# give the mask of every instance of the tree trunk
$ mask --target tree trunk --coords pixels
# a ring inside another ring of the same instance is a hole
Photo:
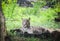
[[[5,41],[6,30],[5,25],[5,21],[4,16],[2,10],[2,0],[0,0],[0,41]]]

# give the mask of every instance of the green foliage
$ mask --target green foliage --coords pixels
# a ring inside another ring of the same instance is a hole
[[[46,3],[46,1],[44,0],[45,1],[40,0],[42,1],[38,0],[39,1],[34,3],[34,2],[31,3],[35,6],[33,7],[20,7],[17,3],[16,4],[17,0],[9,0],[5,1],[7,0],[3,1],[2,5],[4,16],[5,14],[6,24],[7,30],[13,29],[16,28],[20,28],[22,25],[22,19],[20,18],[29,18],[30,16],[31,20],[30,21],[32,26],[38,26],[45,27],[49,28],[47,27],[54,28],[59,28],[60,27],[60,23],[55,22],[54,20],[57,16],[58,17],[56,12],[60,12],[60,3],[56,4],[55,7],[56,8],[49,8],[45,9],[47,8],[42,8]],[[23,40],[27,41],[52,41],[49,39],[42,39],[38,38],[40,39],[32,37],[30,38],[26,38]],[[20,40],[24,38],[18,37],[16,37],[16,33],[14,33],[14,34],[8,31],[8,32],[12,39],[12,41],[22,41],[22,40]]]
[[[9,3],[7,5],[7,2],[6,4],[4,0],[2,4],[4,14],[6,19],[6,23],[7,29],[8,30],[15,28],[18,28],[22,26],[22,22],[21,18],[29,18],[30,16],[31,20],[31,25],[35,26],[36,24],[36,26],[49,27],[58,28],[60,24],[60,23],[58,24],[59,23],[55,23],[54,18],[57,17],[57,13],[54,11],[58,11],[57,12],[60,11],[60,10],[58,10],[58,6],[56,4],[56,8],[52,9],[52,8],[45,9],[47,8],[41,8],[47,3],[44,1],[40,1],[33,3],[35,2],[31,3],[35,6],[33,7],[21,7],[17,5],[19,4],[15,3],[18,1],[14,0],[13,1],[11,0],[6,1]]]

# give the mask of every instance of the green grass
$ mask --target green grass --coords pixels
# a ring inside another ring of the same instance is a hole
[[[50,28],[59,28],[60,26],[60,22],[58,23],[57,24],[54,20],[54,18],[58,17],[56,12],[60,12],[60,4],[58,4],[58,7],[56,3],[56,8],[52,9],[54,8],[42,9],[44,10],[41,9],[42,7],[43,6],[47,3],[45,1],[33,3],[31,3],[35,6],[33,7],[21,7],[16,4],[16,0],[12,1],[13,0],[8,0],[8,4],[7,5],[4,1],[2,4],[3,11],[6,21],[5,20],[6,24],[7,30],[14,29],[14,28],[18,28],[22,27],[22,19],[20,18],[29,18],[30,16],[31,21],[30,19],[31,26],[38,26]],[[48,39],[43,39],[31,37],[32,38],[25,38],[22,40],[21,39],[21,37],[18,37],[14,36],[13,38],[12,36],[12,41],[50,41],[52,40]],[[11,34],[13,36],[10,32],[9,34]],[[13,39],[14,38],[16,39]],[[19,39],[20,39],[20,40],[19,40]]]
[[[22,26],[22,22],[21,18],[29,18],[30,16],[31,20],[30,21],[32,26],[37,26],[46,27],[55,28],[59,28],[60,24],[60,23],[55,23],[54,18],[57,17],[57,13],[54,11],[58,11],[58,8],[53,9],[51,8],[41,10],[43,9],[41,9],[43,5],[44,7],[45,3],[43,0],[43,2],[39,2],[33,3],[34,5],[34,7],[21,7],[17,5],[15,1],[14,2],[10,1],[9,2],[7,5],[4,1],[2,4],[4,15],[5,15],[6,23],[7,30],[13,29],[16,28],[20,28]]]

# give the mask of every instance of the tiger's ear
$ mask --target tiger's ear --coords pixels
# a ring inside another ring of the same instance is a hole
[[[30,21],[30,16],[29,19]]]

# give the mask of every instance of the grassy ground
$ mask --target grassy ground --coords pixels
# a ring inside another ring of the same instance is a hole
[[[11,41],[52,41],[52,39],[50,38],[41,38],[40,36],[40,38],[36,37],[31,36],[33,37],[28,37],[20,36],[19,34],[8,32],[9,37],[10,35]]]
[[[32,37],[28,38],[30,37],[27,38],[23,37],[13,36],[12,38],[11,36],[11,41],[53,41],[50,39],[44,39]]]
[[[6,4],[5,2],[2,3],[3,12],[4,12],[5,18],[6,19],[6,27],[7,27],[7,29],[9,31],[10,29],[19,28],[22,27],[22,19],[21,18],[29,18],[30,17],[31,19],[30,21],[31,22],[31,26],[41,26],[41,27],[45,27],[46,28],[47,27],[47,28],[59,28],[60,27],[60,22],[58,23],[53,20],[57,17],[57,13],[58,11],[60,11],[60,10],[58,10],[58,7],[60,7],[60,3],[59,6],[57,6],[57,8],[54,8],[54,9],[53,8],[48,8],[47,9],[42,7],[46,4],[45,1],[42,1],[42,2],[31,3],[34,5],[34,7],[21,7],[17,5],[15,1],[13,3],[12,0],[10,0],[10,1],[8,0],[8,4]],[[12,41],[52,41],[50,39],[40,39],[40,38],[34,38],[32,37],[32,38],[24,38],[22,40],[20,39],[21,37],[16,37],[16,36],[12,37]],[[57,11],[57,12],[56,12]],[[13,39],[14,38],[14,39]]]

